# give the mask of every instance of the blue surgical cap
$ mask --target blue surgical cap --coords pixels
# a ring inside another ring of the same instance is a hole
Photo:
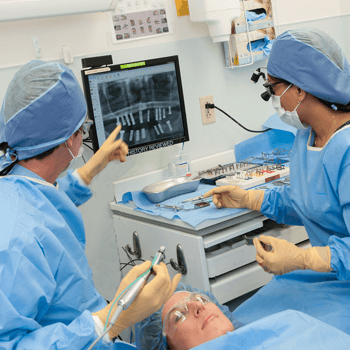
[[[276,38],[272,47],[267,66],[267,70],[268,74],[274,77],[286,80],[314,96],[326,101],[346,105],[350,102],[350,69],[349,64],[344,55],[342,50],[335,40],[323,31],[316,29],[300,29],[298,30],[290,30],[283,33]]]
[[[84,122],[87,112],[86,102],[81,88],[73,73],[69,68],[57,63],[48,63],[38,60],[33,60],[22,67],[14,76],[7,89],[0,114],[0,143],[8,142],[10,155],[16,154],[18,160],[27,159],[40,154],[66,141]]]
[[[136,335],[137,333],[136,341],[137,349],[148,350],[166,350],[166,347],[163,342],[162,329],[162,315],[161,317],[164,305],[162,308],[153,314],[136,325]],[[226,317],[230,320],[236,330],[244,324],[239,322],[230,311],[228,307],[224,305],[219,304],[214,295],[209,291],[204,291],[200,289],[194,288],[189,285],[186,285],[180,282],[177,287],[175,293],[180,292],[198,292],[206,295],[216,304]]]

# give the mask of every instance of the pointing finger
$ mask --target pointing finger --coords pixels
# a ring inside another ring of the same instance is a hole
[[[213,195],[216,194],[228,193],[233,190],[233,189],[238,186],[227,185],[229,186],[220,186],[213,189],[204,194],[204,197],[208,197]]]
[[[122,127],[122,126],[120,123],[113,131],[109,136],[105,142],[110,143],[114,142]]]

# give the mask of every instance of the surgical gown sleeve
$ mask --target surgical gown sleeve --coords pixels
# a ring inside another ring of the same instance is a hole
[[[0,299],[1,310],[0,317],[0,348],[6,350],[14,349],[19,350],[33,349],[38,350],[59,349],[79,350],[86,349],[97,337],[95,333],[95,325],[91,313],[83,308],[88,307],[94,311],[104,306],[101,301],[97,300],[92,290],[86,291],[83,284],[78,282],[69,274],[65,276],[57,271],[69,269],[71,261],[64,253],[57,257],[56,261],[48,261],[45,256],[47,248],[42,246],[36,237],[47,235],[46,228],[38,224],[35,228],[35,236],[29,234],[22,248],[3,250],[0,253],[1,264],[0,269],[1,282]],[[101,345],[100,349],[118,349],[118,345],[111,343]],[[77,308],[73,295],[76,300],[80,300],[80,309]],[[70,298],[71,302],[67,303],[67,294],[71,294]],[[57,270],[56,276],[53,273],[53,269]],[[29,226],[33,222],[28,222]]]
[[[280,187],[265,191],[264,198],[261,208],[261,212],[267,217],[279,223],[290,225],[303,226],[303,224],[299,216],[294,209],[291,202],[290,197],[290,185],[286,185]]]
[[[331,251],[331,268],[336,271],[337,277],[340,280],[350,280],[350,155],[347,155],[343,161],[344,167],[340,170],[338,186],[337,190],[345,224],[347,233],[343,238],[335,235],[330,236],[328,244]]]
[[[92,193],[88,186],[82,184],[74,175],[72,170],[69,170],[66,176],[58,179],[57,181],[60,190],[64,191],[76,206],[79,206],[83,204],[92,197]]]
[[[85,350],[97,337],[95,333],[95,324],[91,314],[106,306],[106,302],[94,286],[84,247],[85,238],[82,218],[80,212],[65,194],[54,186],[28,178],[14,176],[0,179],[0,215],[2,223],[0,233],[0,346],[2,350],[54,349],[59,350]],[[106,345],[101,345],[100,349],[115,349],[121,346],[110,343]]]

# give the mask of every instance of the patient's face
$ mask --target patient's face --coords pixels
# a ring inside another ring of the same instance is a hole
[[[214,303],[208,303],[203,305],[198,301],[191,301],[187,303],[189,314],[186,320],[178,324],[176,332],[172,338],[167,337],[168,344],[174,349],[179,350],[187,350],[216,338],[234,330],[235,329],[230,321],[220,310]],[[173,295],[166,303],[162,312],[162,319],[163,323],[166,315],[170,308],[188,296],[189,292],[181,292]]]

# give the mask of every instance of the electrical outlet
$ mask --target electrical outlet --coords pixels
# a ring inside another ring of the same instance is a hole
[[[202,123],[204,124],[213,123],[216,121],[214,109],[209,109],[205,107],[206,103],[214,103],[213,100],[213,96],[211,95],[208,96],[200,97],[200,106],[202,119]]]

